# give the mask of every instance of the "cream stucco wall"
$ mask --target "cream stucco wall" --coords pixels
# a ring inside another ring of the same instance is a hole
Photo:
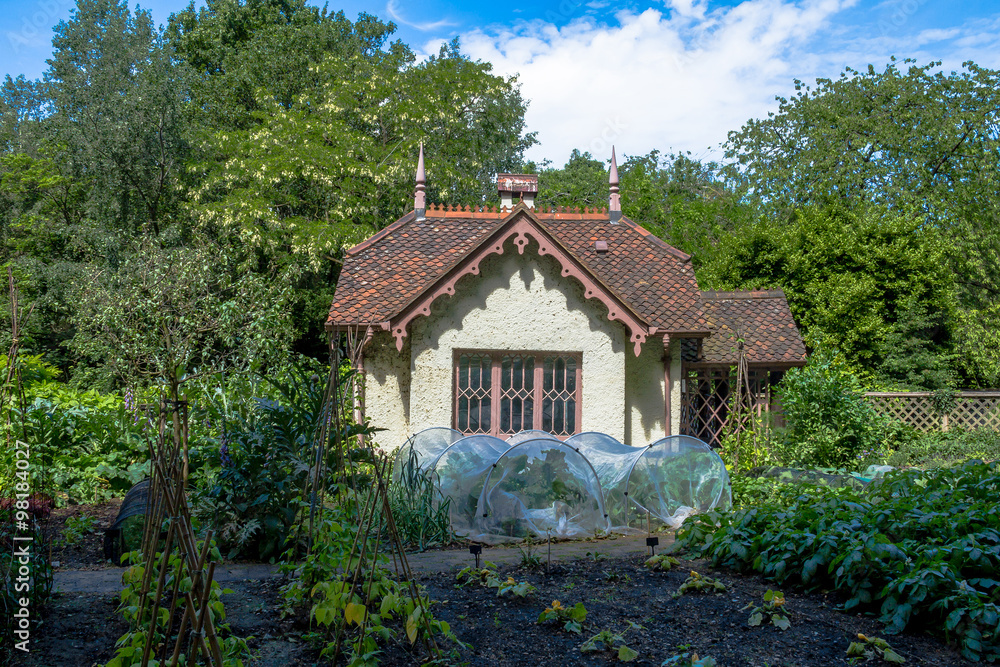
[[[665,436],[664,423],[665,412],[664,389],[664,352],[661,338],[652,337],[647,340],[638,358],[632,354],[626,355],[626,438],[625,443],[634,446],[648,445]],[[673,339],[670,345],[668,360],[670,364],[671,434],[679,434],[680,422],[680,378],[681,368],[679,339]]]
[[[454,355],[455,349],[572,352],[582,353],[582,431],[601,431],[635,447],[648,444],[664,436],[664,386],[662,338],[650,337],[635,358],[623,324],[608,321],[606,308],[597,301],[585,299],[579,282],[560,276],[560,265],[550,257],[540,257],[533,242],[521,256],[509,242],[503,255],[492,255],[480,265],[480,276],[466,276],[457,283],[454,296],[442,296],[431,306],[431,315],[413,320],[402,351],[397,351],[391,334],[379,331],[364,349],[366,415],[374,426],[385,429],[374,437],[381,447],[391,449],[403,443],[409,435],[426,428],[453,425]],[[671,434],[680,432],[680,340],[671,341]]]
[[[625,329],[620,323],[608,321],[604,307],[598,302],[585,299],[579,282],[561,277],[559,264],[550,257],[540,257],[532,243],[521,256],[509,242],[503,255],[490,256],[480,265],[480,276],[466,276],[457,283],[455,296],[443,297],[434,303],[431,316],[413,320],[410,333],[412,351],[410,425],[415,432],[431,426],[451,425],[453,416],[453,362],[455,349],[582,352],[582,430],[601,431],[619,439],[625,438]]]
[[[378,331],[365,347],[363,361],[364,371],[364,410],[372,425],[386,430],[375,434],[374,440],[382,449],[391,450],[401,446],[411,434],[409,414],[410,398],[410,348],[409,339],[404,339],[404,346],[401,352],[396,349],[395,340],[388,331]]]

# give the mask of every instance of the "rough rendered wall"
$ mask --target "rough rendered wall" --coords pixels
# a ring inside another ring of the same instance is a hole
[[[676,339],[671,342],[670,351],[671,368],[670,372],[671,384],[670,394],[671,400],[671,426],[670,435],[676,435],[680,434],[681,415],[682,387],[681,381],[682,377],[681,343],[681,339]]]
[[[409,334],[412,349],[410,426],[414,432],[433,426],[451,426],[453,422],[453,349],[530,351],[570,351],[583,353],[582,382],[582,431],[601,431],[621,440],[625,437],[625,329],[619,322],[608,322],[605,308],[597,302],[584,299],[582,287],[573,279],[561,277],[559,263],[549,257],[539,257],[533,242],[521,256],[509,242],[503,255],[489,257],[482,263],[480,276],[466,276],[457,283],[455,296],[441,298],[433,304],[431,316],[414,319]]]
[[[640,356],[636,357],[630,352],[626,357],[626,403],[627,409],[626,438],[625,443],[634,446],[645,446],[665,436],[664,419],[665,414],[663,356],[662,338],[650,337],[643,346]]]
[[[391,450],[401,446],[410,434],[409,418],[410,396],[410,346],[407,338],[402,351],[397,351],[394,339],[389,332],[379,331],[366,346],[363,362],[365,373],[365,412],[373,426],[387,430],[376,433],[374,439],[382,449]]]

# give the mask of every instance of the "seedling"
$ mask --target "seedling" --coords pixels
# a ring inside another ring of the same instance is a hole
[[[512,577],[508,577],[506,581],[502,582],[497,581],[497,596],[502,597],[508,594],[520,598],[525,598],[535,592],[535,588],[527,582],[518,582]]]
[[[644,566],[653,571],[668,571],[674,567],[680,565],[680,561],[676,558],[665,554],[661,554],[650,558],[645,561]]]
[[[725,585],[713,578],[702,575],[692,570],[689,576],[673,595],[674,598],[679,597],[689,592],[711,592],[720,593],[726,590]]]
[[[581,652],[617,651],[618,660],[622,662],[629,662],[633,661],[638,657],[638,653],[625,644],[622,634],[616,634],[609,630],[603,630],[589,639],[579,648]]]
[[[493,579],[498,581],[495,564],[489,561],[485,561],[482,568],[474,567],[468,567],[463,569],[457,574],[456,579],[460,582],[458,585],[464,587],[472,584],[476,584],[482,587],[491,587]]]
[[[86,514],[67,518],[62,537],[63,543],[68,546],[76,544],[82,539],[84,535],[95,532],[98,522],[96,518]]]
[[[587,611],[582,602],[579,602],[571,608],[567,608],[562,606],[559,600],[554,600],[551,605],[542,612],[539,617],[537,623],[541,624],[550,621],[556,621],[563,624],[563,630],[578,634],[582,632],[582,622],[586,619]]]
[[[535,569],[541,566],[542,562],[540,556],[535,553],[534,544],[529,536],[524,543],[524,548],[518,545],[518,550],[521,556],[521,567],[527,569]]]
[[[870,638],[860,633],[857,636],[859,641],[850,643],[846,653],[849,658],[859,658],[870,659],[876,657],[880,658],[886,662],[898,664],[905,664],[905,659],[893,650],[889,644],[883,639],[875,637]]]
[[[752,609],[747,623],[751,626],[759,626],[768,615],[772,624],[782,630],[787,630],[791,625],[790,621],[784,611],[785,598],[782,592],[769,589],[763,596],[764,605],[754,607],[752,602],[745,606],[742,610]]]
[[[675,655],[661,663],[661,667],[718,667],[715,659],[709,656],[700,659],[697,653],[684,653]]]
[[[607,559],[607,556],[598,552],[590,552],[586,552],[586,556],[595,562],[598,562]]]

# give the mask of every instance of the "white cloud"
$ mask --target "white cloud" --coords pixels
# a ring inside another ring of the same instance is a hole
[[[396,0],[388,0],[385,10],[395,23],[421,31],[431,31],[443,28],[456,26],[456,24],[447,20],[440,20],[432,22],[412,22],[404,18]]]
[[[511,26],[476,29],[461,36],[464,51],[472,57],[492,62],[497,73],[519,74],[523,95],[530,100],[527,116],[528,130],[537,130],[541,145],[529,150],[529,159],[548,158],[561,165],[574,147],[589,151],[599,158],[609,158],[612,144],[617,145],[619,154],[641,154],[653,149],[689,150],[700,156],[721,157],[718,147],[729,131],[739,129],[749,118],[760,117],[776,107],[775,95],[790,95],[794,78],[837,77],[844,67],[884,66],[890,54],[913,55],[892,49],[883,36],[868,32],[862,39],[837,22],[857,0],[747,0],[733,7],[707,9],[701,0],[668,0],[666,13],[651,8],[641,13],[620,11],[610,25],[584,15],[560,26],[546,21],[520,21]],[[909,37],[911,48],[938,38],[958,42],[959,34],[943,30],[924,33],[919,41]],[[431,42],[424,48],[433,53],[439,42]]]

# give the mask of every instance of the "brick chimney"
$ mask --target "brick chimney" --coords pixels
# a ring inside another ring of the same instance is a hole
[[[530,208],[534,208],[534,201],[538,191],[538,176],[534,174],[497,174],[497,186],[502,208],[512,208],[518,201],[522,201]]]

